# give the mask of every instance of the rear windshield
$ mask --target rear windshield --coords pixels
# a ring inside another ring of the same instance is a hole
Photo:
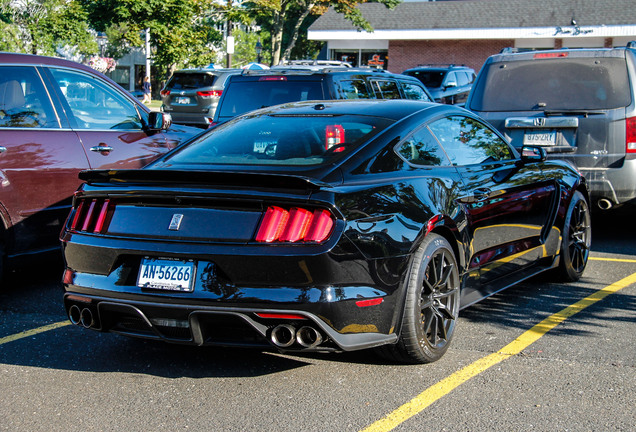
[[[324,100],[323,92],[321,82],[317,81],[310,82],[271,80],[273,81],[256,81],[234,82],[228,87],[223,101],[220,108],[219,116],[222,118],[234,117],[247,112],[262,108],[289,102],[313,100]]]
[[[523,61],[499,62],[488,64],[482,72],[482,77],[474,91],[470,108],[477,111],[520,111],[543,110],[577,110],[612,109],[628,106],[631,102],[628,78],[625,59],[613,58],[588,57],[586,58],[564,58]]]
[[[406,74],[415,77],[421,81],[427,88],[436,88],[441,87],[446,71],[411,71]]]
[[[217,77],[215,75],[203,73],[175,73],[166,86],[167,87],[176,90],[194,89],[204,87],[212,87]]]
[[[394,122],[388,119],[357,115],[327,116],[312,116],[248,115],[233,120],[216,128],[172,154],[164,162],[173,166],[188,165],[225,165],[318,165],[331,163],[356,149]]]

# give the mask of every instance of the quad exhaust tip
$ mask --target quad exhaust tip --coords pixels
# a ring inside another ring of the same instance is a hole
[[[76,325],[80,325],[87,328],[94,326],[95,322],[92,311],[88,308],[81,309],[76,305],[72,305],[69,309],[68,315],[70,320],[72,324]]]

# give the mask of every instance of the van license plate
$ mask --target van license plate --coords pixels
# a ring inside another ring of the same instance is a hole
[[[195,263],[191,261],[173,260],[167,259],[143,258],[141,262],[138,278],[137,285],[142,288],[160,289],[174,291],[189,292],[193,292],[193,281],[195,273]]]
[[[552,146],[556,145],[556,131],[546,130],[539,131],[526,131],[524,135],[524,139],[523,144],[526,145]]]
[[[188,97],[178,97],[176,100],[177,103],[180,104],[190,104],[190,98]]]

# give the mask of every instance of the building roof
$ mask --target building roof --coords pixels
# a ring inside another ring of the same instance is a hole
[[[448,29],[486,29],[529,28],[579,26],[629,26],[636,25],[636,8],[633,0],[467,0],[459,1],[407,2],[400,4],[392,10],[379,3],[364,3],[359,5],[359,9],[375,30],[425,30]],[[356,31],[355,27],[341,15],[331,8],[312,25],[309,30],[313,32],[328,31]]]

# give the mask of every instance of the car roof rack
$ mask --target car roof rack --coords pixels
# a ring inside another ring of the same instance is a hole
[[[353,67],[351,63],[342,61],[330,60],[304,59],[306,60],[285,60],[280,62],[277,66],[330,66]]]

